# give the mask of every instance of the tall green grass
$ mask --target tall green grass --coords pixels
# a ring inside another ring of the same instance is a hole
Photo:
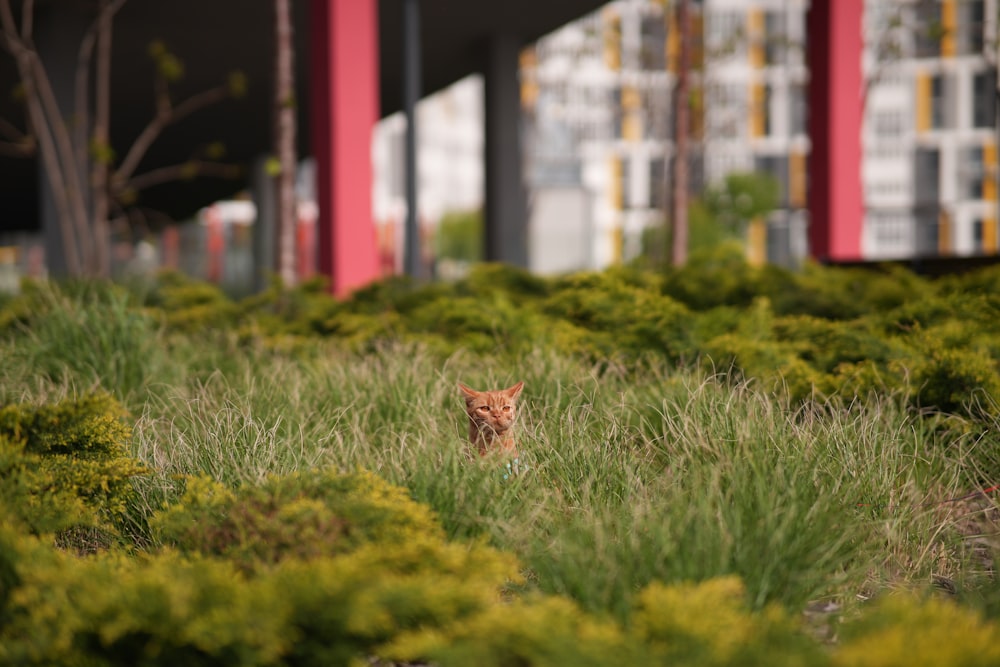
[[[775,601],[798,609],[817,599],[851,600],[888,587],[927,583],[940,576],[974,587],[980,583],[966,562],[954,517],[940,511],[937,501],[961,495],[981,481],[967,459],[973,448],[996,445],[989,433],[961,440],[908,410],[903,399],[891,396],[852,401],[790,402],[778,388],[659,361],[595,365],[548,348],[495,356],[462,351],[447,356],[417,343],[385,343],[359,352],[317,337],[282,353],[261,341],[224,332],[163,333],[156,320],[113,291],[107,297],[52,295],[47,315],[10,324],[0,344],[5,363],[0,399],[42,401],[55,394],[101,387],[119,396],[134,419],[133,452],[155,471],[138,482],[133,525],[141,532],[145,516],[180,497],[184,475],[205,474],[234,487],[306,468],[366,469],[408,489],[414,498],[432,506],[451,537],[481,537],[519,557],[530,588],[569,595],[590,611],[626,616],[636,592],[651,581],[701,580],[724,574],[740,575],[755,609]],[[466,426],[456,381],[478,387],[503,386],[525,379],[519,428],[523,474],[506,480],[500,462],[471,457],[464,441]]]

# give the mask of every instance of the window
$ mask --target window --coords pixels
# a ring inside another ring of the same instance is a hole
[[[789,93],[791,97],[790,102],[790,117],[791,125],[790,129],[793,136],[807,133],[807,113],[808,107],[807,103],[806,86],[802,83],[792,83]]]
[[[938,149],[921,149],[916,150],[914,163],[915,169],[915,190],[918,204],[937,204],[939,200],[940,156]]]
[[[960,17],[959,30],[959,46],[961,54],[981,54],[985,47],[985,10],[983,0],[967,0],[959,4]]]
[[[707,47],[712,57],[718,58],[730,56],[737,52],[743,40],[745,30],[743,17],[741,13],[733,11],[711,11],[706,14],[707,32]]]
[[[789,161],[787,156],[783,155],[776,156],[756,156],[754,159],[754,171],[760,173],[765,173],[774,177],[779,185],[779,202],[787,202],[788,168]]]
[[[915,56],[919,58],[937,57],[941,55],[941,41],[943,26],[941,12],[941,6],[939,0],[919,0],[914,6],[914,28],[913,32]]]
[[[996,86],[997,75],[996,70],[987,70],[973,75],[973,126],[977,128],[992,128],[995,122]]]
[[[973,251],[977,253],[982,253],[984,250],[984,223],[982,219],[974,219],[972,225],[973,247]]]
[[[772,11],[765,12],[764,39],[764,53],[766,65],[776,65],[782,63],[786,39],[783,22],[784,14]]]
[[[673,94],[664,89],[649,88],[642,91],[641,102],[641,112],[643,116],[643,123],[647,137],[658,140],[667,139],[671,133],[671,111],[670,102]]]
[[[951,87],[949,80],[944,74],[938,74],[931,77],[930,81],[931,89],[930,93],[931,97],[931,127],[935,129],[943,129],[950,126],[949,101],[949,95]]]
[[[965,198],[977,200],[983,198],[983,186],[985,175],[983,149],[979,145],[963,149],[960,170],[960,175],[962,192]]]
[[[917,229],[917,246],[916,250],[918,255],[939,255],[941,231],[937,205],[918,208],[915,212]]]
[[[903,133],[903,116],[902,112],[894,110],[874,112],[873,129],[879,139],[900,137]]]
[[[641,16],[641,48],[639,56],[641,69],[648,70],[662,71],[666,69],[666,28],[664,15],[659,14]]]
[[[650,179],[649,189],[650,195],[649,207],[654,209],[665,210],[666,206],[666,191],[667,185],[665,179],[665,159],[661,157],[651,159],[649,163]]]

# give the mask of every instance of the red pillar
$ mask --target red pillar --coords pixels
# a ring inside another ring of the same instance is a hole
[[[311,71],[310,76],[312,152],[316,161],[318,218],[319,272],[330,277],[331,291],[341,296],[377,278],[378,268],[371,199],[372,191],[371,134],[379,115],[379,86],[377,0],[311,0]]]
[[[809,99],[809,132],[811,139],[809,166],[810,255],[815,259],[825,262],[851,261],[862,259],[861,246],[863,203],[861,176],[861,133],[863,108],[862,53],[862,19],[864,0],[813,0],[807,16],[807,57],[810,70]]]

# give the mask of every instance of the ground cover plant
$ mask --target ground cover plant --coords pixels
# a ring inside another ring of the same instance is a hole
[[[1000,482],[997,268],[932,281],[903,271],[753,268],[724,251],[692,258],[690,267],[662,273],[629,268],[549,279],[486,264],[458,283],[418,285],[392,278],[337,302],[317,283],[233,301],[212,287],[170,274],[146,284],[26,284],[20,295],[0,300],[0,504],[0,661],[14,664],[348,664],[376,659],[453,665],[664,664],[995,664],[1000,596],[993,575],[998,513],[990,487]],[[457,380],[479,387],[506,386],[524,379],[519,437],[523,474],[506,480],[498,462],[467,457],[466,426]],[[926,646],[899,638],[927,636]]]

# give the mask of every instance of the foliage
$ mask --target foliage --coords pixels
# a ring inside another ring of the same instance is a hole
[[[720,248],[664,273],[625,268],[544,279],[498,265],[478,265],[461,281],[423,285],[399,278],[378,282],[343,300],[332,300],[320,280],[289,290],[280,285],[240,302],[174,273],[133,291],[102,284],[33,285],[0,306],[0,476],[0,662],[23,664],[333,664],[428,661],[438,664],[893,664],[919,661],[899,639],[909,633],[938,638],[928,652],[942,665],[967,659],[946,637],[977,647],[995,628],[994,542],[998,529],[992,494],[971,493],[997,483],[998,406],[997,270],[932,280],[890,268],[866,271],[808,266],[797,272],[748,265],[737,251]],[[518,432],[522,473],[506,479],[496,461],[469,457],[458,380],[481,388],[526,381]],[[885,595],[887,590],[922,590],[930,580],[954,582],[957,603]],[[818,621],[829,644],[816,641],[796,620],[819,602],[838,612]],[[969,610],[984,599],[987,618]]]
[[[387,650],[393,658],[408,660],[428,660],[442,667],[472,665],[487,667],[513,667],[517,665],[546,666],[574,665],[598,667],[615,664],[648,664],[638,658],[644,654],[637,643],[629,642],[624,632],[614,623],[588,615],[568,599],[557,597],[536,597],[492,606],[460,623],[453,624],[443,632],[420,632],[405,636]]]
[[[723,183],[707,188],[703,196],[706,207],[710,215],[725,227],[731,230],[741,230],[744,225],[755,218],[766,215],[778,207],[780,195],[780,184],[774,176],[761,172],[732,172],[726,175]]]
[[[159,342],[159,331],[154,320],[136,307],[136,300],[123,288],[90,282],[76,282],[60,285],[27,281],[21,294],[10,303],[4,317],[0,315],[0,333],[23,339],[6,360],[8,369],[20,368],[32,376],[43,375],[55,381],[75,378],[83,388],[97,383],[124,400],[129,394],[143,390],[151,380],[165,370],[165,360]]]
[[[996,640],[1000,629],[995,622],[985,620],[974,611],[960,607],[952,601],[934,597],[921,599],[913,595],[900,594],[886,597],[844,627],[844,646],[834,654],[833,664],[839,667],[928,667],[940,665],[956,667],[1000,664],[1000,647]]]
[[[827,660],[822,651],[782,609],[772,606],[752,615],[746,605],[746,592],[740,580],[734,577],[722,577],[697,584],[683,583],[671,586],[655,583],[643,590],[638,597],[638,609],[633,620],[635,632],[644,642],[649,644],[655,656],[654,664],[718,666],[729,665],[824,665]]]
[[[81,541],[91,534],[79,530],[90,529],[111,535],[117,534],[131,495],[131,479],[145,472],[145,467],[130,455],[126,444],[130,433],[124,422],[121,407],[107,394],[95,394],[80,399],[36,407],[11,405],[0,408],[0,496],[8,521],[15,522],[33,534],[60,533],[71,547],[88,548]]]
[[[447,213],[442,218],[438,226],[434,240],[436,257],[469,262],[477,262],[482,260],[483,238],[482,212],[477,211]]]
[[[491,605],[502,582],[517,576],[510,558],[480,544],[448,543],[426,509],[411,503],[400,491],[366,474],[337,479],[335,474],[312,476],[313,483],[332,482],[335,488],[318,493],[352,518],[351,531],[367,535],[367,540],[351,536],[335,549],[293,554],[255,573],[240,569],[238,560],[166,551],[131,559],[109,554],[82,560],[47,548],[3,526],[0,531],[0,662],[23,664],[171,665],[175,664],[260,665],[345,665],[377,652],[379,646],[405,631],[431,631]],[[291,525],[306,528],[312,521],[292,516]]]
[[[353,551],[362,544],[376,542],[384,548],[393,548],[413,540],[420,534],[439,536],[439,529],[425,508],[409,501],[402,489],[391,486],[371,474],[340,475],[330,471],[303,471],[269,479],[259,485],[247,485],[235,491],[207,478],[191,479],[179,503],[159,514],[154,521],[154,536],[184,552],[223,557],[247,571],[272,565],[288,558],[308,559]]]

